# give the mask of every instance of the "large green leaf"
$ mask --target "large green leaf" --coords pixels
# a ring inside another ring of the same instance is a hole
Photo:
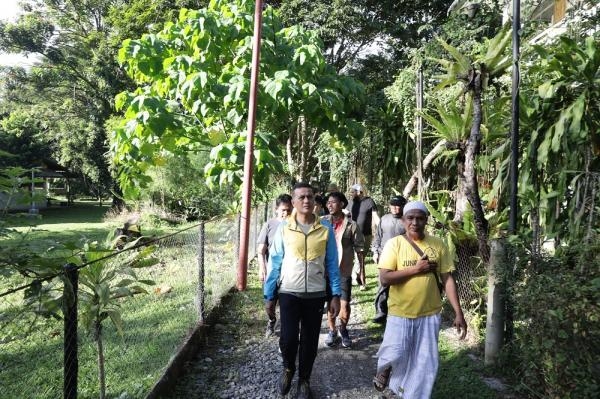
[[[457,63],[460,68],[456,72],[456,74],[466,74],[471,67],[471,61],[468,57],[464,55],[456,48],[452,46],[442,39],[438,37],[435,37],[442,46],[454,59]]]

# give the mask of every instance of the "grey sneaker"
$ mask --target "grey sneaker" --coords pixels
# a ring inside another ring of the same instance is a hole
[[[341,339],[342,347],[346,348],[350,348],[352,345],[352,341],[349,336],[348,330],[346,329],[342,330],[341,328],[339,332]]]
[[[267,338],[274,335],[275,333],[276,318],[268,321],[266,329],[265,336]]]
[[[285,369],[279,378],[277,386],[279,391],[280,395],[284,396],[287,395],[290,390],[293,377],[294,373],[294,370],[289,369]]]
[[[324,341],[324,345],[327,347],[332,347],[336,345],[337,341],[337,335],[335,331],[332,331],[330,330],[327,335]]]

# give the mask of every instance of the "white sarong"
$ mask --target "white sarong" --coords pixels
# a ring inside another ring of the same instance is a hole
[[[378,373],[391,366],[392,370],[389,381],[389,388],[396,394],[404,399],[426,399],[430,398],[437,373],[439,362],[438,341],[441,318],[440,314],[430,315],[413,319],[388,315],[383,341],[377,354],[378,358]]]

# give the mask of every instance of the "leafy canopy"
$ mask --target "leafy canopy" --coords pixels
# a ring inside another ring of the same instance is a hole
[[[181,9],[178,21],[167,23],[158,34],[146,34],[136,40],[126,40],[119,52],[119,59],[128,73],[140,86],[135,91],[118,94],[115,106],[125,114],[112,132],[111,147],[114,162],[119,168],[121,184],[128,195],[136,194],[136,185],[147,183],[149,178],[144,174],[149,167],[161,165],[169,154],[179,155],[212,147],[210,160],[205,169],[208,184],[241,184],[243,167],[252,49],[253,19],[253,1],[237,0],[230,3],[214,0],[206,8],[199,10]],[[259,90],[257,104],[257,131],[254,155],[256,185],[260,188],[267,185],[269,174],[283,172],[281,147],[288,139],[290,123],[301,118],[347,144],[362,134],[361,126],[350,116],[362,105],[363,87],[351,78],[340,76],[324,61],[321,42],[315,33],[296,26],[283,28],[276,12],[267,7],[263,18]]]

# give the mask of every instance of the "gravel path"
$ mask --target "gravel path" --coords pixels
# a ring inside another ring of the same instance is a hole
[[[278,353],[278,336],[264,338],[264,315],[258,314],[241,337],[233,332],[238,331],[235,320],[239,320],[234,309],[226,312],[225,317],[221,317],[220,324],[214,325],[214,332],[207,341],[206,346],[198,358],[189,364],[187,375],[181,379],[172,393],[171,398],[199,398],[206,399],[219,398],[252,399],[263,398],[268,399],[280,397],[275,386],[282,369],[280,357]],[[354,345],[349,349],[324,347],[323,342],[327,331],[325,320],[322,325],[319,349],[311,380],[311,386],[315,399],[333,398],[364,399],[389,397],[378,393],[372,387],[371,382],[376,365],[375,355],[380,342],[368,334],[363,316],[360,312],[360,306],[354,306],[348,329]],[[296,398],[296,374],[291,391],[286,397]]]
[[[205,399],[275,399],[280,397],[276,389],[276,382],[282,370],[281,360],[278,351],[278,335],[265,338],[266,319],[260,290],[253,289],[248,291],[234,293],[219,311],[219,319],[196,358],[187,365],[187,374],[178,380],[168,399],[192,398]],[[372,302],[364,300],[352,305],[352,313],[349,325],[350,336],[353,342],[352,348],[346,350],[340,346],[326,349],[323,344],[327,331],[325,319],[322,324],[319,348],[311,379],[311,387],[315,399],[373,399],[398,398],[388,390],[381,394],[374,390],[371,383],[376,367],[376,355],[384,329],[367,329],[367,318]],[[444,321],[440,333],[451,346],[459,349],[465,345],[464,341],[458,342],[455,330]],[[517,396],[502,392],[504,388],[493,387],[488,378],[483,381],[499,393],[498,398],[513,399]],[[296,375],[287,399],[296,399]],[[373,294],[375,287],[370,287],[367,293]],[[471,359],[476,363],[481,363],[481,359]]]

